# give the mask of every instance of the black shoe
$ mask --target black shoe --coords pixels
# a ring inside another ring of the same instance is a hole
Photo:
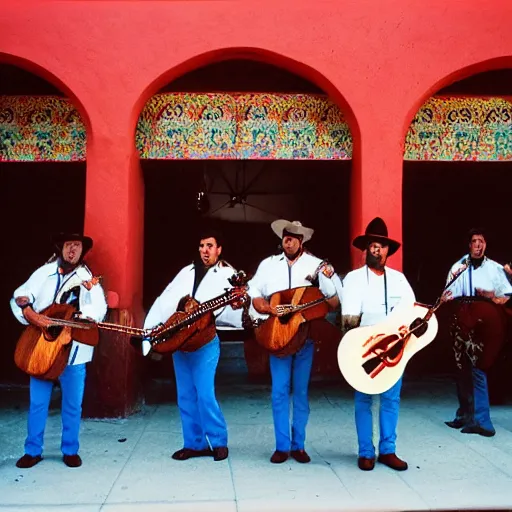
[[[209,448],[201,450],[195,450],[187,448],[182,448],[174,453],[172,456],[173,459],[182,461],[187,460],[190,458],[208,456],[212,456],[213,452]]]
[[[466,423],[466,422],[460,419],[456,419],[452,421],[446,421],[445,424],[451,428],[458,429],[465,427]]]
[[[16,467],[23,469],[27,469],[32,467],[39,463],[43,458],[41,455],[36,456],[32,456],[28,454],[24,454],[16,463]]]
[[[74,468],[79,467],[82,465],[82,461],[79,455],[75,454],[76,455],[64,455],[63,458],[63,462],[69,467]]]
[[[304,449],[300,450],[291,450],[290,454],[297,462],[302,463],[309,463],[311,460],[310,456],[307,453]]]
[[[468,434],[478,434],[485,437],[492,437],[496,434],[495,430],[488,430],[483,428],[479,426],[473,425],[475,426],[468,426],[464,427],[461,431],[461,433]]]
[[[229,453],[228,447],[215,447],[217,448],[213,448],[213,455],[214,461],[220,461],[224,460],[228,457]]]

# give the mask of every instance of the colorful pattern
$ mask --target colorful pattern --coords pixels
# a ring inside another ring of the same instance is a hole
[[[352,152],[352,140],[349,128],[339,108],[327,98],[322,96],[295,94],[214,94],[171,93],[155,95],[146,105],[139,119],[136,136],[136,145],[142,158],[151,159],[350,159]]]
[[[489,161],[497,161],[512,160],[512,101],[501,98],[430,98],[421,108],[412,122],[406,137],[404,160]]]
[[[0,161],[84,161],[86,157],[86,130],[79,114],[68,99],[50,96],[0,96]]]
[[[136,144],[142,159],[350,159],[352,154],[352,140],[349,128],[339,108],[324,96],[293,94],[234,94],[218,93],[204,94],[171,93],[155,95],[145,106],[137,125]],[[424,104],[412,122],[406,137],[404,159],[414,161],[457,160],[491,161],[512,160],[512,101],[502,98],[433,98]],[[0,96],[0,161],[84,161],[86,157],[86,130],[79,114],[68,99],[56,97]]]

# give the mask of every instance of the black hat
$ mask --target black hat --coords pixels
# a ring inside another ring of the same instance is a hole
[[[378,242],[383,244],[389,246],[388,256],[390,256],[398,250],[401,244],[398,242],[388,237],[388,232],[387,227],[382,218],[376,216],[368,225],[364,235],[357,236],[353,241],[353,246],[363,251],[367,249],[370,242]]]
[[[60,233],[53,236],[52,241],[53,244],[58,247],[59,250],[61,250],[65,242],[70,241],[81,241],[83,246],[82,253],[82,259],[87,252],[91,249],[93,245],[93,241],[90,237],[75,233]]]

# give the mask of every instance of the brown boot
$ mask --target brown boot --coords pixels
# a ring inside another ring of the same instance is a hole
[[[358,468],[364,471],[370,471],[374,469],[375,465],[375,458],[371,458],[359,457],[358,460]]]
[[[275,463],[277,464],[285,462],[288,459],[289,455],[287,452],[284,452],[276,450],[273,454],[270,459],[271,463]]]
[[[290,453],[291,457],[293,457],[297,462],[302,463],[309,463],[311,460],[310,456],[307,453],[304,449],[300,450],[292,450]]]
[[[209,448],[201,450],[195,450],[187,448],[182,448],[174,453],[172,456],[173,459],[182,461],[187,460],[194,457],[213,456],[213,452]]]
[[[213,448],[213,455],[214,461],[220,461],[224,460],[228,457],[229,453],[228,447],[215,447],[217,448]]]
[[[73,454],[75,455],[63,455],[63,462],[69,467],[74,468],[79,467],[82,465],[82,461],[80,456],[77,454]]]
[[[395,470],[399,471],[403,471],[408,469],[408,464],[404,461],[398,457],[394,453],[390,454],[380,454],[377,461]]]
[[[16,463],[17,468],[26,469],[33,467],[43,459],[41,455],[36,456],[32,456],[28,454],[24,454]]]

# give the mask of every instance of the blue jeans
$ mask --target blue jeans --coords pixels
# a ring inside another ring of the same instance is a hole
[[[400,398],[400,394],[402,383],[401,378],[394,386],[384,393],[380,394],[380,405],[379,414],[380,432],[379,453],[383,455],[395,453],[396,447],[396,430],[398,421]],[[373,395],[370,395],[356,391],[355,394],[355,418],[359,449],[359,457],[370,458],[375,458],[375,448],[373,444],[373,427],[372,408]]]
[[[456,413],[456,420],[461,421],[467,426],[478,426],[493,432],[495,431],[490,416],[490,408],[488,392],[487,377],[485,372],[475,367],[467,357],[463,355],[462,362],[462,369],[458,370],[456,379],[459,407]]]
[[[174,352],[173,357],[177,389],[177,400],[181,418],[184,443],[185,448],[197,450],[227,446],[227,426],[215,394],[215,376],[220,354],[220,342],[217,335],[213,340],[195,352]]]
[[[302,349],[294,355],[285,357],[270,356],[270,365],[272,380],[272,406],[276,444],[276,450],[285,452],[304,449],[305,439],[305,433],[310,411],[308,397],[308,388],[314,352],[314,346],[312,341],[308,340]],[[293,386],[293,420],[290,438],[290,387],[291,381]]]
[[[86,364],[67,366],[59,378],[62,397],[62,431],[61,450],[64,455],[74,455],[78,453],[79,447],[79,433],[86,373]],[[44,434],[54,382],[30,377],[30,404],[28,420],[28,433],[25,443],[25,453],[34,456],[42,455],[43,449]]]

